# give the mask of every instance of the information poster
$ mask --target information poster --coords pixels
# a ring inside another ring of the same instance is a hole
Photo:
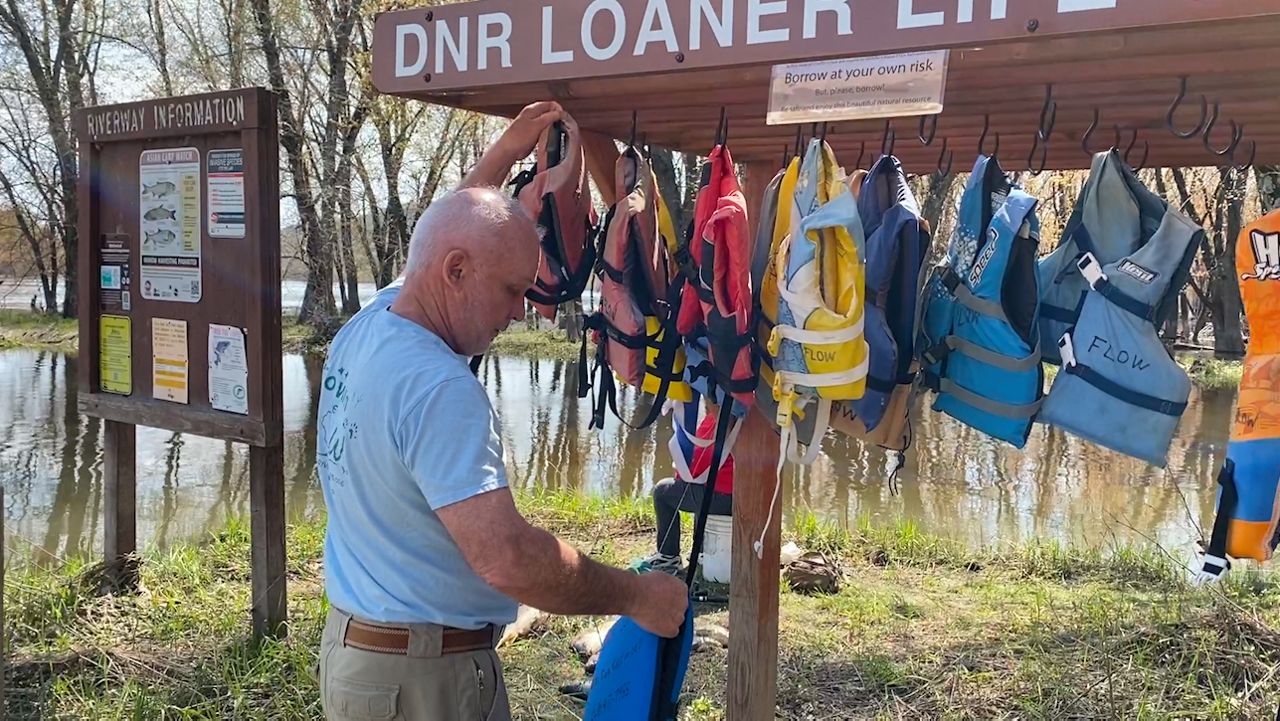
[[[129,264],[130,248],[130,236],[122,234],[101,234],[99,258],[99,305],[101,311],[131,311],[131,273]]]
[[[140,163],[141,288],[143,297],[149,300],[194,303],[202,299],[201,252],[200,156],[197,148],[178,148],[142,151]]]
[[[101,391],[109,393],[129,396],[132,392],[131,335],[131,318],[122,316],[102,315],[99,319],[99,370]]]
[[[247,383],[248,379],[244,332],[238,327],[210,323],[208,339],[209,377],[209,401],[214,409],[244,415],[248,415]]]
[[[184,404],[189,403],[189,370],[187,336],[187,321],[179,320],[152,318],[152,345],[153,367],[152,377],[153,397],[162,400]]]
[[[943,110],[949,53],[945,50],[883,56],[779,65],[773,66],[767,120],[768,125],[838,121],[938,114]]]
[[[243,149],[225,149],[208,151],[207,193],[208,201],[208,234],[210,238],[226,238],[243,239],[245,235],[246,212],[245,206],[244,159]]]

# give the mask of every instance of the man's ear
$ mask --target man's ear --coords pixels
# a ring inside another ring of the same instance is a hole
[[[446,254],[443,265],[446,282],[453,284],[458,284],[470,280],[469,276],[471,272],[469,255],[462,249],[453,249]]]

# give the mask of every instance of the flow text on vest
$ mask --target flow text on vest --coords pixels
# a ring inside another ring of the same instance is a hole
[[[1095,336],[1089,348],[1090,353],[1099,347],[1103,348],[1103,357],[1113,362],[1123,366],[1131,367],[1136,370],[1147,370],[1151,365],[1135,353],[1115,347],[1105,338]]]

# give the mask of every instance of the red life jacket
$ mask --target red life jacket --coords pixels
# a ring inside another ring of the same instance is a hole
[[[697,197],[691,247],[698,278],[685,286],[677,324],[678,331],[687,337],[702,330],[708,342],[710,368],[699,371],[730,393],[742,406],[750,407],[754,402],[756,375],[751,346],[754,329],[754,312],[750,273],[753,239],[750,235],[745,199],[735,174],[732,158],[727,146],[719,145],[709,154],[704,186]]]
[[[580,297],[588,282],[595,260],[595,240],[597,232],[597,217],[593,207],[585,164],[584,152],[579,135],[570,132],[564,124],[557,122],[545,130],[537,145],[535,169],[520,173],[513,182],[516,196],[543,229],[541,258],[535,286],[526,295],[541,315],[554,321],[558,305]]]

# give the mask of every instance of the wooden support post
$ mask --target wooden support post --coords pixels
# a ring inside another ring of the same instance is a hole
[[[771,502],[776,485],[775,471],[778,451],[778,436],[760,412],[753,410],[749,415],[734,447],[735,469],[728,667],[727,717],[734,721],[770,721],[775,717],[777,676],[780,531],[781,500],[766,528]],[[764,192],[774,169],[767,163],[747,164],[744,186],[753,237]],[[756,555],[754,545],[763,532],[764,538],[762,557]]]
[[[138,577],[136,519],[136,425],[104,420],[104,557],[108,570],[108,579],[113,586],[120,589],[136,588]]]
[[[256,636],[282,636],[286,633],[287,609],[285,515],[283,473],[283,446],[264,447],[250,446],[250,501],[252,544],[251,555],[252,585],[252,626]]]

